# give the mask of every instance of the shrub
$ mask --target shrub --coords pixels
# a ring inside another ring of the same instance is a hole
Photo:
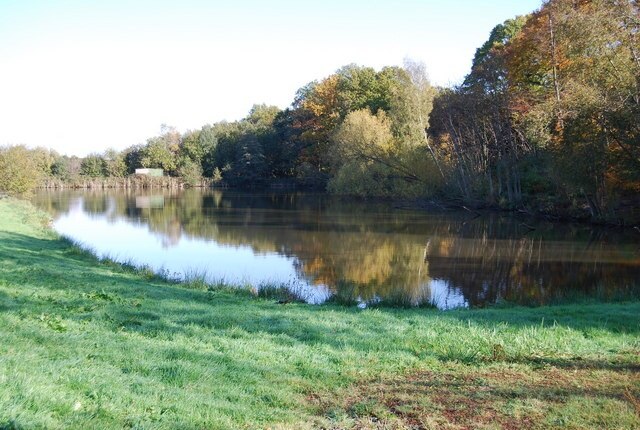
[[[0,190],[12,195],[19,195],[31,192],[39,183],[43,175],[41,168],[36,161],[29,150],[23,145],[0,148]]]

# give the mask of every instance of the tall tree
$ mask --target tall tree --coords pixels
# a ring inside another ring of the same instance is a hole
[[[471,71],[462,85],[451,90],[443,91],[437,97],[431,121],[431,132],[438,141],[441,150],[452,163],[453,182],[463,197],[467,199],[480,198],[493,202],[516,207],[522,201],[521,163],[530,148],[513,122],[512,115],[509,75],[506,60],[509,44],[518,34],[525,21],[524,17],[504,22],[493,29],[488,40],[476,53]]]
[[[113,177],[123,177],[127,175],[127,167],[125,161],[125,157],[123,153],[116,150],[112,148],[105,150],[103,157],[104,163],[104,172],[106,176]]]
[[[433,161],[441,177],[445,176],[440,159],[429,139],[427,132],[431,112],[433,108],[433,101],[437,92],[430,82],[426,72],[426,66],[422,63],[413,61],[405,58],[404,68],[393,70],[395,76],[390,89],[390,113],[393,121],[395,134],[399,142],[411,148],[422,147],[428,151],[428,155]]]
[[[140,162],[141,166],[147,168],[160,168],[169,174],[175,174],[178,164],[178,155],[181,143],[181,136],[175,128],[164,125],[161,128],[161,135],[147,140],[147,144],[143,147]]]
[[[557,163],[557,170],[567,192],[583,198],[588,204],[593,217],[610,216],[616,196],[629,185],[633,190],[640,179],[640,137],[638,122],[640,64],[638,60],[638,25],[640,18],[638,3],[634,1],[610,0],[551,0],[532,16],[510,48],[509,66],[513,97],[516,102],[517,118],[528,138],[552,152]]]
[[[94,178],[105,176],[105,167],[106,167],[104,159],[98,154],[90,154],[82,160],[81,165],[81,173],[82,175]]]

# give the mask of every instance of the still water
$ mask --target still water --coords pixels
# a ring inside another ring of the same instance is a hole
[[[477,307],[502,301],[530,305],[562,302],[592,297],[601,300],[640,295],[640,233],[634,230],[598,229],[583,225],[536,223],[497,214],[475,215],[471,213],[410,211],[397,209],[386,203],[374,203],[316,194],[250,193],[222,190],[153,191],[120,191],[41,191],[34,199],[34,203],[54,215],[54,227],[59,233],[94,250],[98,256],[145,265],[176,277],[206,276],[208,281],[252,285],[258,288],[268,285],[286,286],[309,302],[319,303],[331,298],[341,301],[367,304],[383,302],[416,306],[430,303],[444,309],[455,307]]]

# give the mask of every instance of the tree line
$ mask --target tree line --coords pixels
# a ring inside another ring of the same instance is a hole
[[[110,150],[83,158],[63,156],[41,149],[5,148],[0,151],[0,171],[4,160],[27,153],[30,166],[9,162],[15,170],[28,170],[67,180],[77,177],[125,177],[140,167],[161,168],[169,175],[181,177],[188,185],[206,177],[237,187],[261,187],[282,180],[331,192],[366,197],[414,198],[447,198],[470,204],[533,209],[552,214],[587,214],[593,219],[616,219],[623,204],[637,204],[640,191],[640,7],[637,0],[549,0],[532,14],[508,20],[494,28],[488,40],[477,50],[471,70],[462,83],[451,88],[436,88],[429,83],[424,65],[407,60],[403,67],[371,68],[348,64],[322,80],[314,81],[299,89],[290,107],[283,110],[273,106],[255,105],[243,120],[205,125],[200,129],[181,133],[170,127],[163,127],[160,134],[123,151]],[[0,188],[8,188],[0,173]]]
[[[620,0],[551,0],[531,15],[510,20],[494,28],[489,39],[476,53],[471,71],[462,85],[441,92],[436,100],[432,114],[430,131],[438,142],[442,157],[451,160],[450,180],[460,195],[468,199],[477,198],[512,207],[534,200],[542,207],[554,211],[586,206],[592,219],[616,218],[616,211],[625,200],[637,205],[640,182],[640,9],[638,1]]]

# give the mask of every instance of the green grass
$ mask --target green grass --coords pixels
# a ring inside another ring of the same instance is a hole
[[[97,259],[58,237],[47,228],[47,217],[24,202],[4,198],[0,203],[0,428],[179,428],[183,429],[288,428],[640,428],[640,304],[636,302],[555,307],[441,311],[429,309],[360,309],[330,305],[276,304],[273,299],[257,298],[248,290],[205,285],[195,273],[186,289],[151,273]]]

